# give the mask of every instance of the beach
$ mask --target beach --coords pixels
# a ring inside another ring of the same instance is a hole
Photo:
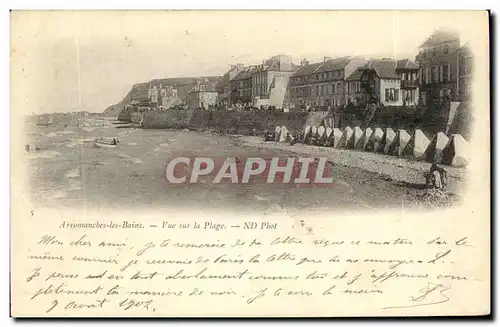
[[[208,132],[130,128],[119,128],[112,118],[87,118],[83,117],[47,126],[28,125],[25,132],[28,142],[39,147],[39,151],[24,152],[28,167],[25,184],[29,186],[29,199],[34,205],[52,207],[70,207],[74,209],[91,210],[139,209],[144,208],[155,209],[181,207],[222,209],[239,213],[246,212],[281,210],[347,211],[380,210],[390,208],[416,208],[449,205],[449,201],[459,201],[459,192],[465,179],[463,170],[450,169],[453,198],[445,201],[430,201],[423,186],[424,181],[423,172],[429,164],[412,162],[408,160],[375,154],[311,146],[282,144],[274,142],[264,142],[262,137],[230,135],[219,135]],[[234,184],[228,183],[214,184],[202,179],[199,183],[173,186],[165,179],[165,168],[169,161],[178,156],[230,157],[281,157],[302,156],[325,157],[329,160],[326,168],[333,179],[332,185],[325,187],[303,187],[257,182],[245,184]],[[94,148],[94,140],[98,137],[118,137],[120,144],[115,148]],[[378,160],[377,164],[370,164],[370,160]]]

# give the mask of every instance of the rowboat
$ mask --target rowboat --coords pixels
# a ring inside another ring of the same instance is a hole
[[[107,139],[101,138],[99,138],[94,141],[94,147],[101,148],[116,148],[119,142],[117,138]]]

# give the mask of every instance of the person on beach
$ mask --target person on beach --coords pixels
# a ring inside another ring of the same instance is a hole
[[[433,182],[433,186],[437,189],[441,190],[445,188],[447,181],[447,173],[445,169],[444,168],[440,168],[435,162],[433,162],[430,168],[429,173],[431,175]]]

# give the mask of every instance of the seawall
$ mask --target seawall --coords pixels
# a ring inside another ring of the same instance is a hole
[[[261,134],[267,130],[274,130],[277,125],[281,126],[285,125],[291,132],[298,132],[302,130],[309,117],[313,114],[316,116],[325,116],[326,114],[299,112],[290,112],[290,113],[271,111],[249,111],[237,112],[215,111],[211,112],[198,110],[168,110],[164,111],[150,111],[144,113],[143,128],[171,129],[180,128],[188,128],[201,131],[208,130],[224,133],[250,135]],[[320,117],[314,120],[321,121]]]
[[[193,130],[204,131],[209,130],[220,133],[248,135],[260,135],[267,130],[274,131],[276,126],[286,126],[288,130],[294,134],[304,130],[305,126],[320,126],[323,120],[327,122],[327,126],[343,129],[347,126],[361,126],[363,122],[351,114],[334,114],[330,112],[295,112],[261,111],[215,111],[211,112],[200,110],[176,110],[172,109],[164,111],[150,111],[144,112],[143,128],[164,129],[181,129],[188,128]],[[428,136],[441,132],[449,134],[462,134],[467,140],[469,135],[464,132],[470,123],[470,113],[466,106],[461,106],[452,117],[448,117],[448,111],[441,108],[400,108],[392,107],[382,108],[378,111],[370,125],[371,128],[391,128],[395,130],[404,129],[410,133],[419,128]]]

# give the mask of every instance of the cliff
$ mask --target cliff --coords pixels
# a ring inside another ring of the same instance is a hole
[[[200,84],[206,83],[217,82],[220,78],[220,76],[209,76],[205,77],[193,77],[154,79],[148,82],[144,82],[133,85],[131,89],[119,103],[110,106],[104,110],[103,115],[116,117],[123,108],[132,101],[147,102],[148,100],[148,90],[150,86],[156,85],[171,86],[177,89],[180,100],[184,101],[190,89],[199,82]]]

